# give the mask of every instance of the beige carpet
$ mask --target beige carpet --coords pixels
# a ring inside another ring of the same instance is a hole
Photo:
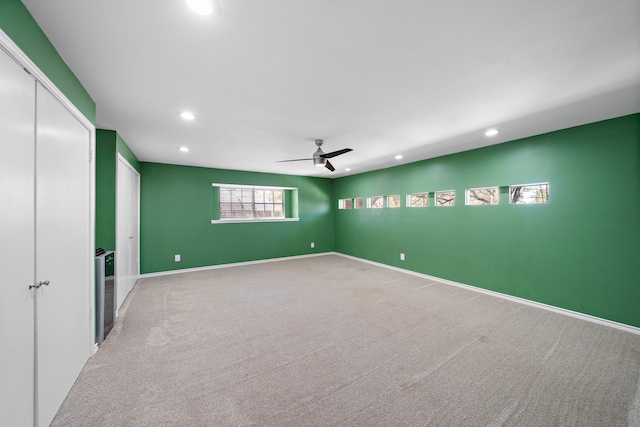
[[[535,426],[611,426],[640,425],[640,336],[525,305],[332,255],[143,279],[138,282],[109,337],[86,366],[52,424],[56,426]]]

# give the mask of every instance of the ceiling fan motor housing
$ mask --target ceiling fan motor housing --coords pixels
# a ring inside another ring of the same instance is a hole
[[[324,167],[326,163],[326,159],[322,157],[320,157],[324,154],[325,154],[321,148],[322,142],[322,140],[316,140],[315,142],[318,147],[318,149],[314,152],[313,156],[313,160],[314,166],[319,167]]]

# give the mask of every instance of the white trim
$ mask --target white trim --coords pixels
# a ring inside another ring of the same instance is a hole
[[[253,189],[266,190],[297,190],[297,187],[275,186],[270,186],[248,185],[224,183],[212,183],[212,186],[216,187],[235,188]]]
[[[273,258],[260,260],[223,264],[208,266],[182,269],[159,272],[141,274],[139,278],[149,278],[170,275],[202,271],[225,268],[251,265],[292,260],[321,256],[332,255],[339,255],[334,252],[322,252],[324,253],[309,254],[277,258]]]
[[[640,336],[640,328],[586,314],[554,306],[517,297],[449,280],[388,265],[340,253],[334,252],[335,255],[385,268],[449,285],[458,287],[519,303],[565,315],[621,330],[635,334]]]
[[[236,223],[254,223],[277,222],[295,222],[299,221],[299,218],[288,218],[257,218],[235,219],[227,219],[211,220],[211,224]]]

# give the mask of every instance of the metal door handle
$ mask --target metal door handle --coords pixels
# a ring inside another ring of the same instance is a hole
[[[36,283],[38,284],[31,285],[30,284],[29,289],[36,288],[34,289],[38,289],[43,285],[48,286],[50,282],[47,280],[48,281],[43,281]]]

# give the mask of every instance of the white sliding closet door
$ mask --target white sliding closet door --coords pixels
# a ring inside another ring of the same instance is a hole
[[[139,273],[139,174],[125,159],[118,155],[117,167],[116,230],[116,250],[115,254],[116,308],[118,310],[137,281]]]
[[[36,187],[36,280],[50,282],[36,291],[36,329],[37,333],[36,362],[37,385],[38,389],[37,415],[38,425],[49,425],[90,355],[90,287],[93,283],[90,267],[93,259],[91,243],[90,168],[90,132],[55,98],[39,84],[37,88]]]
[[[0,425],[5,426],[33,425],[34,407],[34,307],[33,294],[28,287],[34,283],[34,142],[35,80],[7,55],[4,51],[0,51],[0,151],[0,273]]]

